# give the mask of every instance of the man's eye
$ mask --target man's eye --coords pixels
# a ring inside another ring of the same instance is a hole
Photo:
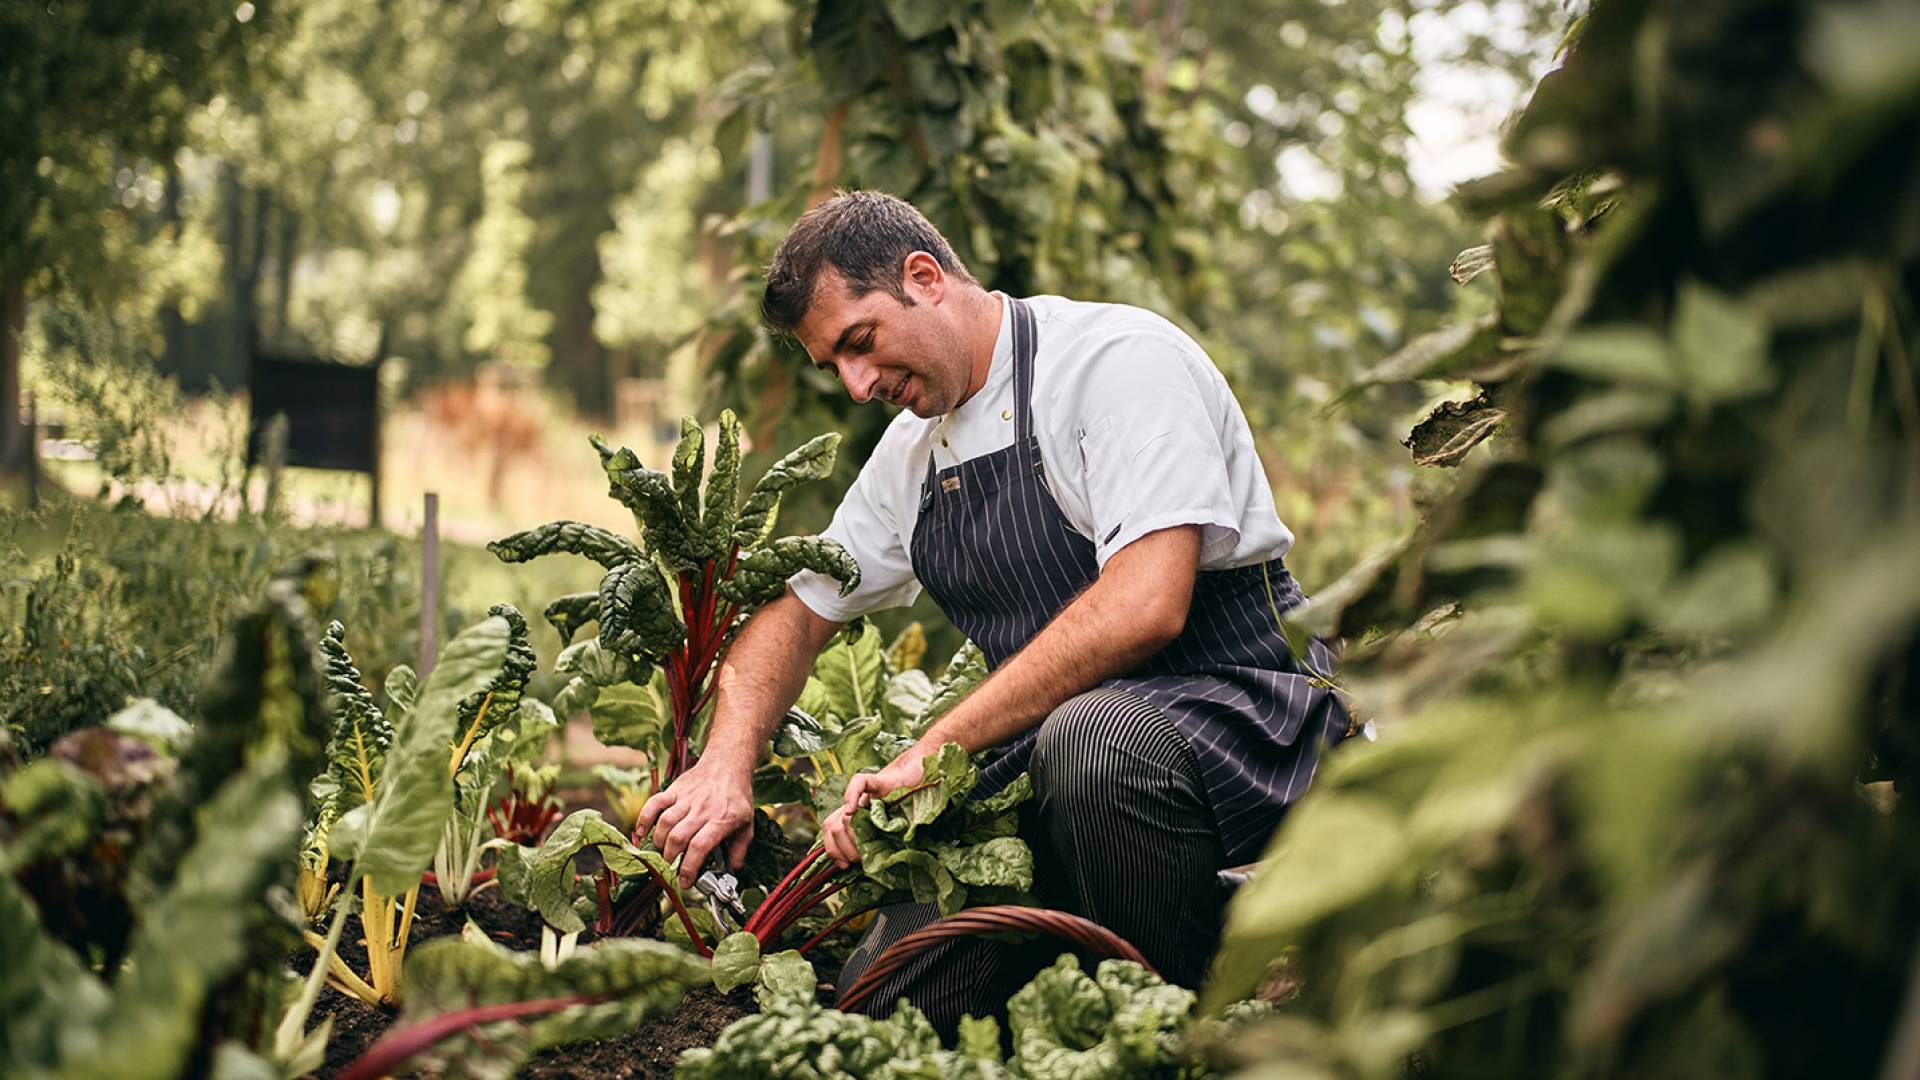
[[[873,334],[868,334],[852,343],[850,347],[857,352],[864,353],[871,350],[873,343]]]

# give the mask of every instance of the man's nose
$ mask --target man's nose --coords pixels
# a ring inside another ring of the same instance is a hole
[[[843,382],[855,403],[865,403],[872,398],[880,380],[880,373],[875,365],[857,361],[840,364],[840,371]]]

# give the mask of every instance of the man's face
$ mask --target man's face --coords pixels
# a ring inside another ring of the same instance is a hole
[[[914,304],[906,305],[882,288],[854,298],[844,277],[829,266],[817,278],[810,307],[794,332],[817,366],[837,375],[856,403],[878,398],[910,410],[922,418],[942,415],[956,408],[968,393],[971,362],[948,305],[943,304],[944,283],[921,282],[909,268],[905,287]]]

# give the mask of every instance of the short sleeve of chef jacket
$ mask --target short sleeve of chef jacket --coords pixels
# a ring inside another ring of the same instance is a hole
[[[1058,480],[1060,498],[1063,507],[1083,495],[1099,566],[1120,550],[1149,533],[1185,524],[1202,527],[1201,566],[1209,567],[1232,553],[1240,540],[1243,511],[1235,491],[1235,467],[1259,478],[1268,516],[1271,504],[1252,452],[1246,424],[1221,373],[1182,332],[1158,319],[1115,327],[1087,326],[1080,351],[1085,368],[1074,377],[1042,383],[1050,398],[1044,411],[1076,418],[1071,433],[1078,443],[1082,473],[1077,477],[1066,471]]]

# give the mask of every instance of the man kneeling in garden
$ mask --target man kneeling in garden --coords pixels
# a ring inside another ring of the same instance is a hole
[[[1342,738],[1348,721],[1335,695],[1309,673],[1332,666],[1321,643],[1303,665],[1288,651],[1276,618],[1302,596],[1281,562],[1293,538],[1278,518],[1246,419],[1222,376],[1196,342],[1168,321],[1140,308],[986,292],[918,210],[885,194],[855,191],[804,214],[779,247],[769,271],[762,315],[774,331],[791,335],[861,403],[877,398],[901,407],[826,530],[858,560],[860,587],[842,599],[834,581],[803,572],[743,630],[720,674],[712,731],[698,764],[646,804],[640,819],[664,854],[695,873],[717,846],[738,866],[751,836],[751,775],[820,651],[842,624],[872,611],[911,604],[922,588],[985,655],[993,674],[884,769],[854,777],[822,829],[827,851],[843,865],[858,858],[846,815],[870,799],[920,781],[923,758],[949,741],[988,755],[980,795],[1029,770],[1035,791],[1026,826],[1041,901],[1088,917],[1129,939],[1169,981],[1197,986],[1216,947],[1221,918],[1218,870],[1255,859],[1289,804],[1308,788],[1322,745]],[[1061,947],[964,940],[925,953],[870,999],[882,1011],[904,995],[950,1035],[962,1013],[992,1014]],[[886,908],[847,964],[842,987],[889,944],[934,918],[931,904]]]

